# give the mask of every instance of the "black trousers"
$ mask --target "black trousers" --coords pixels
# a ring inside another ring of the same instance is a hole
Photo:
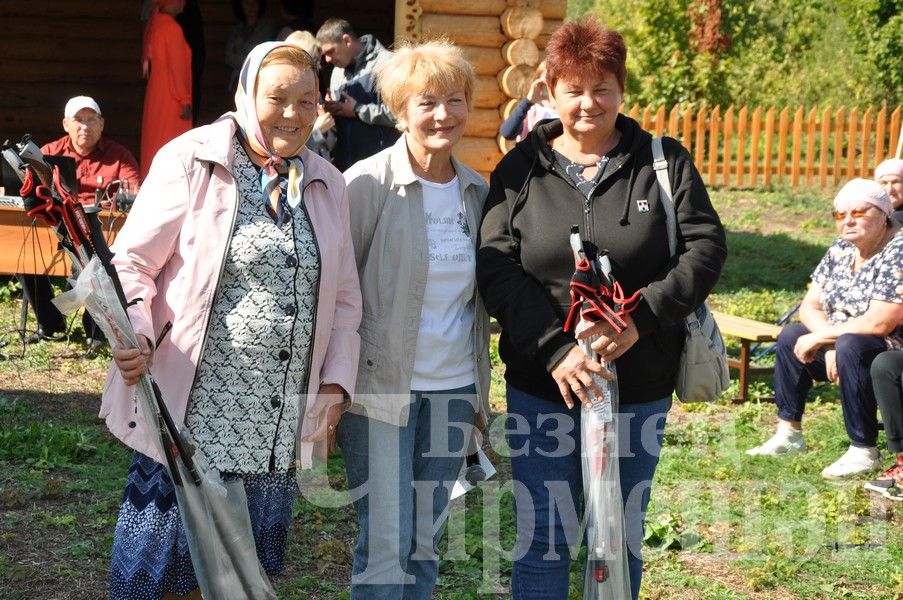
[[[903,453],[903,382],[900,377],[903,373],[903,351],[886,351],[877,356],[871,366],[871,374],[875,396],[884,424],[887,440],[888,451],[895,453]]]
[[[51,301],[54,295],[50,280],[46,275],[16,274],[17,279],[23,290],[23,300],[28,302],[33,308],[39,328],[45,335],[51,335],[64,331],[67,326],[64,317]]]

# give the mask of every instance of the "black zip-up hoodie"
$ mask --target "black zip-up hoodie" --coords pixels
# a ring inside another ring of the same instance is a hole
[[[502,326],[499,353],[506,366],[506,381],[517,389],[555,402],[562,399],[549,370],[576,344],[573,335],[561,329],[570,306],[569,283],[575,264],[568,240],[572,225],[579,225],[582,238],[609,252],[614,274],[628,296],[639,289],[643,298],[632,316],[639,334],[638,342],[616,361],[621,403],[649,402],[671,395],[684,338],[681,320],[703,302],[717,281],[726,256],[724,229],[688,152],[674,139],[663,138],[678,224],[677,257],[670,258],[665,217],[653,165],[650,134],[631,118],[619,114],[615,127],[622,133],[598,186],[587,202],[553,158],[549,142],[563,133],[560,120],[542,122],[504,157],[491,175],[476,265],[478,285],[488,311]]]

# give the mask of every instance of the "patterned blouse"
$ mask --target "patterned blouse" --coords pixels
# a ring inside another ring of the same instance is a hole
[[[842,323],[867,312],[871,299],[895,303],[903,303],[903,229],[891,239],[879,253],[869,259],[854,274],[852,266],[858,249],[849,242],[838,239],[831,245],[813,273],[811,280],[822,287],[821,305],[830,324]],[[903,327],[897,327],[886,339],[889,349],[903,349]]]
[[[265,209],[257,171],[238,141],[233,140],[234,171],[240,198],[234,227],[207,328],[207,334],[195,382],[190,395],[186,419],[188,429],[213,466],[223,472],[246,474],[288,471],[293,460],[299,411],[304,409],[301,395],[306,388],[320,273],[319,254],[303,202],[294,211],[286,204],[285,222],[279,227]]]
[[[562,167],[574,186],[583,194],[587,200],[591,197],[595,189],[600,183],[606,167],[610,159],[607,155],[602,156],[594,165],[586,165],[575,162],[570,159],[553,148],[552,151],[557,163]],[[597,166],[597,171],[592,178],[588,179],[584,178],[583,171],[590,166]]]

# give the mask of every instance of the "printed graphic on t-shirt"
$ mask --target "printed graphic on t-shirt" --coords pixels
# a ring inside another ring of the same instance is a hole
[[[475,291],[475,249],[457,180],[442,184],[422,181],[424,215],[427,229],[428,275],[424,294],[417,345],[418,349],[429,348],[426,352],[416,351],[412,378],[412,389],[429,390],[453,389],[474,383],[474,366],[472,333],[474,321],[473,302]]]
[[[428,209],[425,211],[428,233],[429,259],[432,268],[438,267],[435,263],[470,263],[474,261],[474,252],[465,215],[461,210],[455,215],[436,213]]]

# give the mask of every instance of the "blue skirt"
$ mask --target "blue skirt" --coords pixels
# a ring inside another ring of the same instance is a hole
[[[166,592],[184,596],[198,588],[172,483],[163,465],[136,451],[129,471],[123,502],[119,513],[113,544],[110,583],[110,597],[115,600],[160,600]],[[245,487],[257,555],[268,576],[275,577],[282,571],[288,530],[297,489],[294,472],[246,475],[222,474],[224,480],[242,479]]]

